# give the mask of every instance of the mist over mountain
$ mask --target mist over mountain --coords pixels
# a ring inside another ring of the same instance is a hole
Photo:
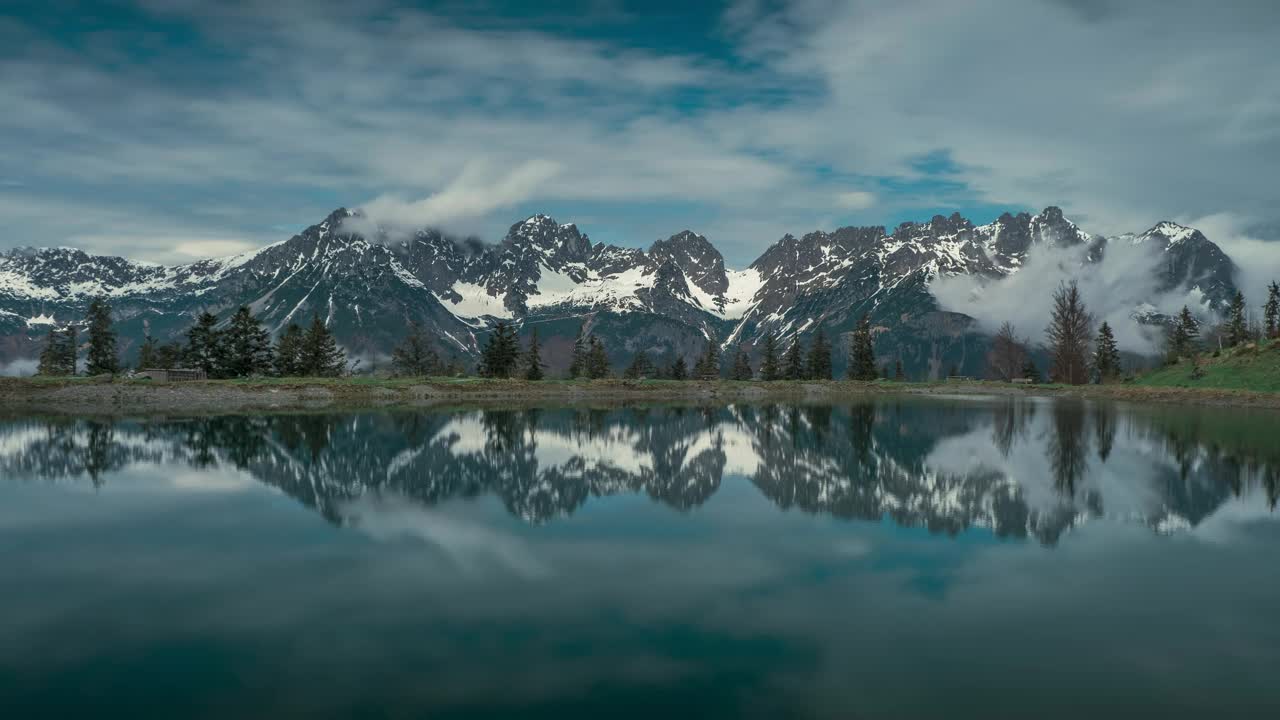
[[[729,269],[713,240],[685,229],[642,250],[594,242],[574,224],[537,214],[514,224],[496,245],[423,227],[412,231],[379,225],[361,211],[341,209],[289,239],[247,253],[167,267],[64,248],[20,249],[0,254],[0,364],[26,368],[49,329],[80,321],[91,297],[105,295],[113,306],[127,363],[147,333],[161,342],[180,338],[198,314],[207,310],[225,319],[241,305],[248,305],[273,334],[319,315],[351,355],[376,368],[413,320],[427,329],[441,353],[473,360],[492,321],[512,320],[524,335],[537,328],[553,371],[564,370],[573,338],[581,327],[603,339],[616,367],[643,351],[663,361],[700,352],[709,340],[754,351],[767,333],[806,341],[821,328],[834,341],[836,373],[846,366],[846,336],[865,312],[873,323],[877,355],[883,363],[901,360],[911,377],[939,377],[953,369],[980,375],[988,337],[1006,319],[1035,340],[1041,335],[1052,290],[1062,279],[1077,278],[1097,317],[1114,324],[1127,351],[1151,351],[1162,319],[1186,303],[1205,318],[1217,313],[1236,290],[1237,267],[1222,249],[1198,230],[1166,221],[1140,233],[1105,238],[1088,233],[1051,206],[1038,214],[1006,213],[990,224],[976,225],[957,213],[887,229],[881,226],[851,227],[781,237],[745,269]]]

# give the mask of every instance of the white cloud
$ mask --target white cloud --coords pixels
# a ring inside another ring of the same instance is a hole
[[[875,193],[864,191],[846,191],[835,194],[834,203],[839,208],[854,210],[864,210],[874,206],[877,200]]]
[[[38,361],[33,358],[20,358],[7,363],[0,364],[0,377],[21,377],[34,375],[37,369]]]
[[[536,196],[539,191],[561,171],[560,165],[550,161],[536,159],[525,162],[505,173],[485,162],[472,162],[465,165],[461,174],[443,190],[421,199],[412,201],[397,197],[384,195],[364,204],[363,209],[371,220],[380,225],[410,229],[428,226],[439,226],[483,216],[495,210],[505,209]]]

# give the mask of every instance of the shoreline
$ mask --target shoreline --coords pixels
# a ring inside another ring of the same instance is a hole
[[[958,396],[995,396],[1098,399],[1140,403],[1203,405],[1280,409],[1280,393],[1214,389],[1125,385],[1084,386],[1022,385],[983,381],[925,383],[832,381],[638,381],[618,380],[529,382],[516,380],[446,379],[331,379],[319,378],[162,382],[84,378],[0,378],[0,405],[5,411],[97,414],[165,412],[225,412],[331,408],[430,407],[454,404],[496,405],[574,405],[596,403],[675,402],[698,404],[737,402],[832,402],[877,395],[933,397]]]

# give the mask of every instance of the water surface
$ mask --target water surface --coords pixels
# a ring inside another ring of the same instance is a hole
[[[1206,717],[1245,716],[1279,711],[1280,628],[1279,415],[1260,411],[1132,407],[1064,401],[883,399],[840,406],[486,410],[135,418],[10,418],[0,421],[0,700],[8,717],[710,717],[1077,717],[1085,713]]]

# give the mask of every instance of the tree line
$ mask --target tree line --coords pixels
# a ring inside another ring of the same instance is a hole
[[[139,349],[137,369],[202,369],[209,378],[239,378],[257,376],[301,377],[335,377],[349,372],[346,355],[323,320],[316,314],[306,328],[291,322],[273,344],[269,333],[246,305],[241,307],[224,323],[207,310],[185,334],[185,341],[160,344],[148,333]],[[95,298],[90,304],[84,321],[87,331],[85,372],[89,375],[118,374],[122,371],[117,336],[111,318],[111,308],[104,298]],[[78,370],[79,327],[73,322],[63,329],[51,329],[36,370],[41,375],[76,375]]]

